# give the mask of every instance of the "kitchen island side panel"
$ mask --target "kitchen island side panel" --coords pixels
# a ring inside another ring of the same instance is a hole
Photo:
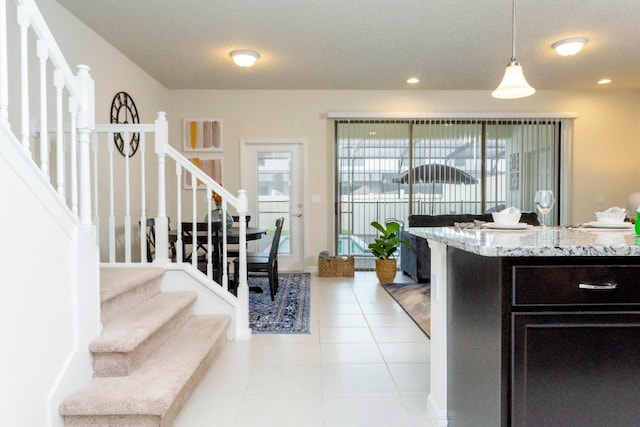
[[[447,273],[448,288],[447,295],[447,377],[448,422],[450,427],[508,426],[507,390],[507,367],[502,361],[508,361],[508,341],[508,327],[505,328],[504,308],[505,300],[502,287],[502,258],[481,256],[459,249],[447,247],[447,263],[450,267]]]

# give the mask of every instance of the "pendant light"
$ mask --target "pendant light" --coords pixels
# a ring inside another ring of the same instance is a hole
[[[506,68],[503,79],[497,89],[492,92],[492,96],[496,98],[507,99],[512,99],[525,97],[535,94],[535,89],[528,84],[523,74],[522,68],[516,58],[516,0],[513,0],[512,35],[512,56],[510,61]]]

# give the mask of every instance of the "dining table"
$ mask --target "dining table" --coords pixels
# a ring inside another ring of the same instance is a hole
[[[267,233],[267,227],[246,227],[246,240],[249,241],[262,239],[260,238]],[[232,227],[227,229],[227,244],[238,244],[240,238],[239,227]],[[203,244],[207,244],[207,231],[203,230],[199,230],[197,233],[197,238],[199,243]],[[169,231],[169,242],[174,244],[177,240],[177,230],[174,229]],[[211,227],[211,232],[212,240],[217,238],[223,232],[215,227]],[[200,224],[207,224],[205,223],[197,223]]]
[[[211,234],[211,242],[213,246],[214,260],[214,266],[222,266],[222,260],[221,241],[222,232],[219,221],[217,222],[213,221],[210,228],[208,222],[200,222],[196,223],[197,235],[198,244],[206,247],[209,239],[209,229]],[[268,229],[265,227],[246,227],[246,241],[252,241],[261,239],[266,234]],[[239,244],[240,240],[240,231],[239,227],[231,227],[226,229],[226,240],[227,244]],[[174,245],[178,240],[178,231],[174,229],[169,231],[169,244]],[[183,252],[183,257],[186,255]]]

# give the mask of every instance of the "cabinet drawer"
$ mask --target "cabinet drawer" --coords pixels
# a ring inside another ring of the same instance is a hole
[[[512,266],[512,302],[514,306],[526,305],[640,305],[640,265],[618,265],[614,266],[596,265],[556,265],[552,266]]]

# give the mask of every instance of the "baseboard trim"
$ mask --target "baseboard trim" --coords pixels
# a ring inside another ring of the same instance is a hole
[[[448,421],[447,412],[440,409],[430,393],[427,400],[427,409],[431,423],[432,427],[448,427]]]

